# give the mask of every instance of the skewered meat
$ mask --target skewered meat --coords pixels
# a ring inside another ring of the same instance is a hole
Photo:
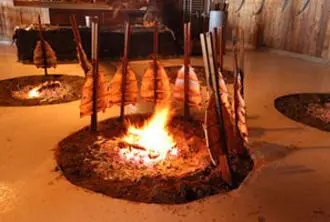
[[[226,110],[230,116],[230,120],[233,121],[234,117],[234,111],[233,106],[234,104],[231,97],[230,97],[228,89],[223,77],[222,73],[220,71],[219,74],[219,85],[221,100],[222,103],[226,109]]]
[[[202,101],[201,96],[200,85],[196,74],[191,66],[189,66],[189,83],[188,98],[188,102],[189,106],[201,107],[200,106]],[[182,67],[178,72],[175,84],[174,91],[174,95],[173,95],[176,100],[182,102],[184,101],[184,67]]]
[[[97,105],[96,104],[97,110],[97,112],[103,111],[107,108],[111,107],[112,105],[110,102],[110,80],[109,82],[103,71],[99,71],[98,75],[97,90],[97,101],[96,99]],[[82,96],[80,108],[80,116],[82,117],[90,115],[93,113],[93,77],[92,70],[90,70],[86,76],[82,91]]]
[[[57,64],[57,60],[55,52],[53,50],[47,41],[43,41],[44,44],[46,61],[44,62],[47,64],[44,64],[43,50],[42,45],[42,41],[38,41],[34,50],[34,58],[33,56],[34,63],[37,67],[38,68],[48,68],[53,67],[55,68]]]
[[[156,95],[156,103],[160,103],[165,102],[169,100],[171,95],[170,83],[164,67],[157,61],[157,73],[156,78],[157,84],[156,88],[157,90],[155,92],[155,87],[154,62],[151,62],[145,73],[143,77],[141,91],[141,95],[143,99],[147,102],[153,102]]]
[[[240,135],[245,142],[248,142],[248,131],[246,121],[246,107],[245,102],[242,96],[241,91],[242,85],[241,80],[241,76],[239,75],[238,74],[236,83],[237,85],[236,89],[237,91],[237,104],[238,102],[237,109],[238,109],[236,113],[237,113],[236,119],[237,118],[238,118],[237,123],[240,134]]]
[[[135,74],[131,68],[127,65],[126,83],[123,85],[125,85],[124,94],[125,95],[124,102],[125,105],[138,103],[137,102],[138,93],[138,89],[137,82]],[[122,65],[120,65],[112,80],[111,81],[111,86],[110,103],[117,105],[121,105],[122,95],[122,91],[121,86],[122,88]]]

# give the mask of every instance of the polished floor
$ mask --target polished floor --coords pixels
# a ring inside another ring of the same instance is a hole
[[[79,101],[58,105],[34,107],[0,107],[0,222],[73,222],[77,221],[84,222],[112,221],[121,222],[148,221],[167,222],[186,221],[217,222],[325,222],[330,221],[330,134],[290,120],[275,110],[273,103],[276,97],[297,92],[330,92],[330,66],[328,65],[265,52],[248,52],[246,56],[246,93],[251,146],[258,161],[258,167],[240,188],[227,194],[221,194],[183,205],[162,205],[135,203],[111,198],[82,189],[71,184],[56,170],[56,163],[54,159],[54,150],[58,142],[66,136],[88,124],[89,118],[79,119]],[[42,70],[38,70],[32,65],[23,65],[16,62],[15,50],[14,46],[0,44],[0,79],[6,79],[25,75],[42,74]],[[78,64],[58,66],[52,73],[62,73],[76,75],[83,75]],[[132,62],[132,68],[141,74],[146,66],[145,62]],[[104,119],[118,114],[118,108],[113,108],[100,115]],[[114,70],[108,61],[101,66],[109,71]],[[182,61],[168,59],[164,64],[175,64]],[[195,57],[193,64],[202,64],[201,59]],[[226,66],[231,67],[231,60],[226,56]],[[129,107],[129,112],[135,112],[133,108]]]

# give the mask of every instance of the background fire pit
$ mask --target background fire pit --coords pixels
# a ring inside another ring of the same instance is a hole
[[[280,97],[275,100],[275,105],[276,109],[289,118],[313,127],[317,128],[321,130],[330,132],[330,94],[323,93],[306,93],[302,94],[298,94],[288,95]]]
[[[77,100],[81,98],[81,90],[84,78],[79,76],[59,75],[50,75],[46,76],[29,76],[10,79],[0,81],[0,106],[29,106],[42,105],[63,103],[72,101]]]
[[[177,151],[174,153],[169,153],[165,159],[154,164],[138,164],[133,160],[128,160],[120,155],[121,147],[115,142],[115,138],[123,136],[126,132],[126,128],[119,119],[115,118],[104,121],[99,124],[99,131],[96,133],[92,133],[86,128],[79,131],[68,137],[59,143],[59,147],[56,153],[58,165],[68,180],[74,184],[112,197],[121,198],[136,201],[152,203],[183,203],[195,200],[210,195],[236,188],[244,179],[253,167],[253,163],[247,151],[241,155],[234,153],[229,153],[230,164],[232,168],[234,180],[237,182],[236,186],[231,187],[224,183],[220,174],[212,165],[207,148],[205,144],[205,139],[201,121],[196,120],[186,121],[181,117],[174,117],[170,122],[168,126],[168,130],[173,136],[176,146]],[[128,117],[132,124],[139,125],[151,115],[132,115]]]

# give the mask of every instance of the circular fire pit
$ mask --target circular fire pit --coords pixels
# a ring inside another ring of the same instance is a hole
[[[186,121],[181,117],[173,117],[167,126],[167,130],[172,136],[173,141],[169,142],[168,149],[161,153],[156,151],[148,153],[148,149],[138,144],[128,145],[125,135],[131,130],[117,118],[109,119],[99,123],[99,132],[92,133],[85,128],[69,136],[59,143],[59,147],[56,153],[56,157],[59,167],[69,181],[78,186],[113,197],[136,201],[151,203],[184,203],[229,190],[238,187],[253,167],[253,163],[247,151],[241,155],[231,152],[229,154],[229,160],[233,173],[235,185],[231,187],[225,183],[217,169],[212,166],[205,140],[201,121],[196,120]],[[141,127],[151,115],[132,115],[128,117],[130,125]],[[161,148],[164,144],[160,139],[157,146]],[[139,134],[133,130],[132,135]]]
[[[275,100],[275,105],[276,109],[289,118],[313,127],[317,128],[321,130],[330,132],[330,94],[312,93],[306,93],[302,94],[298,94],[288,95],[280,97]]]
[[[204,66],[193,66],[193,68],[198,78],[200,83],[202,86],[206,86],[207,84],[205,74],[205,70]],[[168,66],[164,67],[167,73],[170,80],[170,82],[174,84],[176,79],[178,70],[182,68],[182,66]],[[227,84],[232,84],[234,83],[234,79],[233,72],[228,70],[224,70],[223,75],[224,79]]]
[[[10,79],[0,81],[0,106],[29,106],[42,105],[63,103],[72,101],[77,100],[81,98],[81,89],[85,78],[79,76],[59,75],[49,75],[47,76],[31,76],[21,77]]]

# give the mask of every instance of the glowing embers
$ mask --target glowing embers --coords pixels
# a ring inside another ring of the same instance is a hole
[[[53,80],[49,80],[37,85],[32,86],[30,85],[23,88],[17,91],[12,91],[12,96],[22,100],[29,99],[38,99],[46,101],[50,101],[65,97],[68,93],[70,90],[59,81]]]
[[[133,162],[137,164],[142,164],[147,165],[154,164],[158,162],[166,159],[168,155],[172,156],[176,156],[178,153],[178,149],[176,148],[176,144],[172,136],[167,128],[167,124],[171,118],[170,110],[169,107],[155,108],[155,112],[152,117],[144,122],[142,126],[137,126],[128,122],[127,133],[122,137],[117,139],[120,150],[120,155],[125,159]]]

